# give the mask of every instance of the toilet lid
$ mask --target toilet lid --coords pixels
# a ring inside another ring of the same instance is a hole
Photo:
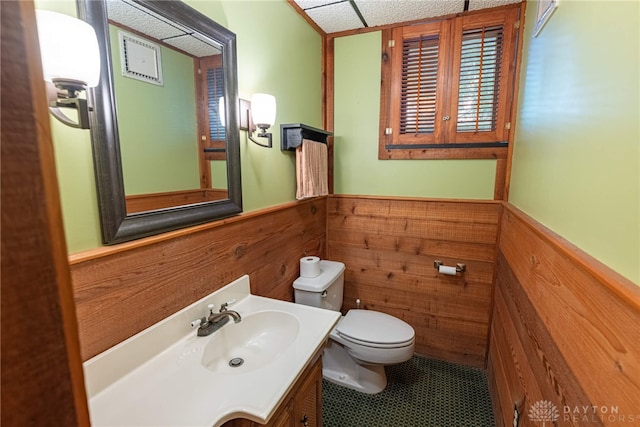
[[[364,342],[382,344],[401,344],[413,340],[415,333],[412,327],[404,321],[384,313],[370,310],[349,310],[348,312],[336,327],[336,331],[341,335],[345,337]]]

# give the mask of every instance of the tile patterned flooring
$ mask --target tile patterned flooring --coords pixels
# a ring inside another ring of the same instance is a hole
[[[416,355],[405,363],[387,367],[388,387],[383,391],[375,395],[369,395],[345,388],[323,380],[323,427],[444,427],[448,426],[465,427],[494,427],[494,421],[486,377],[483,370],[432,359]]]

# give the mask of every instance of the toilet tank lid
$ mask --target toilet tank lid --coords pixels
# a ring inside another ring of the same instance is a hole
[[[343,263],[334,261],[320,260],[320,274],[317,276],[312,278],[306,277],[298,277],[293,283],[293,287],[296,289],[311,292],[322,292],[328,288],[340,274],[344,273],[345,267]]]

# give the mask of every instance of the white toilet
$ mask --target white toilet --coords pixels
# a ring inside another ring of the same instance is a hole
[[[328,342],[323,353],[323,377],[337,384],[366,393],[373,394],[385,389],[387,382],[384,366],[405,362],[413,356],[415,344],[415,331],[409,324],[397,318],[377,311],[352,309],[342,318],[331,332]],[[345,267],[343,263],[323,260],[320,263],[320,274],[314,278],[300,277],[293,282],[295,303],[339,311],[343,302],[344,274]]]

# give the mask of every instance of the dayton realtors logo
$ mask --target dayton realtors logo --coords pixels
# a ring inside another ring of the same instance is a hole
[[[600,424],[604,421],[610,423],[635,423],[640,421],[640,415],[624,415],[620,413],[618,406],[600,406],[592,405],[564,406],[563,409],[562,420],[557,406],[550,401],[544,400],[540,400],[531,406],[529,410],[528,416],[531,421],[536,423],[541,422],[543,427],[549,423],[557,426],[558,422],[584,425],[588,423],[596,423]]]
[[[559,413],[557,407],[550,401],[543,400],[541,401],[537,401],[529,410],[528,416],[531,421],[536,422],[542,422],[542,426],[545,426],[547,422],[556,422],[559,418]]]

